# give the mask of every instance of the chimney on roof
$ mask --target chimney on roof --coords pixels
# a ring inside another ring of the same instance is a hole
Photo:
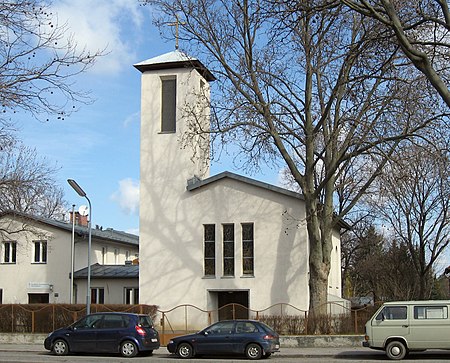
[[[70,223],[73,223],[73,218],[75,218],[75,225],[86,227],[88,226],[88,218],[87,214],[86,216],[81,215],[78,211],[75,211],[72,215],[72,211],[69,212],[70,216]]]

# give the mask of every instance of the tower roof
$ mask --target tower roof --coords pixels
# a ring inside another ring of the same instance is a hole
[[[138,69],[142,73],[146,71],[167,69],[182,68],[193,68],[197,70],[207,81],[213,81],[216,79],[209,70],[197,59],[193,58],[178,50],[176,50],[153,58],[134,64],[134,67]]]

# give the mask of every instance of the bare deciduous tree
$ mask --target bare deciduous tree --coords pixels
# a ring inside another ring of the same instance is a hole
[[[450,70],[449,66],[450,54],[450,12],[447,0],[403,0],[399,1],[393,0],[341,0],[326,2],[337,4],[343,3],[360,14],[364,16],[375,20],[391,31],[396,43],[415,67],[427,77],[431,84],[435,88],[446,104],[450,108]]]
[[[368,22],[342,6],[317,10],[312,1],[302,2],[302,6],[292,7],[290,2],[221,0],[147,0],[150,4],[157,6],[163,16],[158,24],[162,25],[179,18],[179,39],[203,54],[209,68],[218,79],[219,98],[213,101],[214,118],[210,129],[206,129],[195,117],[195,112],[186,112],[192,134],[206,133],[219,136],[222,142],[231,142],[239,146],[244,167],[250,168],[264,162],[284,163],[304,195],[306,207],[306,219],[310,248],[309,265],[310,309],[311,313],[324,313],[327,300],[328,276],[331,264],[332,234],[339,222],[353,207],[380,172],[398,145],[413,137],[439,117],[440,102],[427,89],[415,69],[402,66],[396,50],[374,21]],[[358,189],[336,215],[335,204],[338,179],[349,164],[362,167],[355,184]]]
[[[413,263],[414,272],[418,279],[417,299],[430,299],[436,262],[443,254],[450,243],[450,162],[448,152],[437,149],[429,145],[413,145],[403,149],[390,160],[377,184],[380,189],[377,195],[370,198],[371,207],[377,215],[385,221],[395,239],[407,247]]]
[[[68,30],[66,24],[59,24],[56,15],[51,13],[49,2],[38,0],[20,0],[16,1],[0,1],[0,106],[3,112],[3,121],[13,112],[23,110],[37,117],[43,115],[55,115],[55,117],[62,118],[71,113],[79,102],[91,102],[89,95],[86,91],[75,90],[74,76],[78,75],[90,67],[102,52],[91,53],[85,50],[79,50],[76,44],[68,34]]]
[[[15,211],[32,215],[59,219],[64,208],[63,189],[58,184],[54,177],[57,167],[49,165],[49,162],[45,159],[40,159],[34,150],[17,142],[0,152],[0,212]]]
[[[68,33],[67,25],[58,23],[57,15],[51,12],[51,2],[44,0],[17,0],[13,1],[0,1],[0,174],[0,213],[9,210],[47,217],[54,217],[59,215],[64,204],[63,191],[54,178],[56,168],[49,165],[47,160],[39,159],[35,151],[24,146],[18,142],[12,114],[22,110],[38,119],[46,119],[50,117],[63,118],[75,110],[78,104],[91,102],[88,91],[79,90],[75,84],[75,78],[94,64],[96,58],[102,55],[103,51],[91,53],[85,49],[80,49]]]

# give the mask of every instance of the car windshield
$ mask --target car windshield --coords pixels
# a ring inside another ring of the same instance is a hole
[[[139,316],[138,323],[139,326],[146,328],[151,328],[153,325],[153,323],[150,317],[148,316]]]

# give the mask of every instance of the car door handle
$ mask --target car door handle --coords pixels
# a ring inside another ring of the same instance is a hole
[[[408,325],[402,325],[402,327],[407,328],[410,326]]]

